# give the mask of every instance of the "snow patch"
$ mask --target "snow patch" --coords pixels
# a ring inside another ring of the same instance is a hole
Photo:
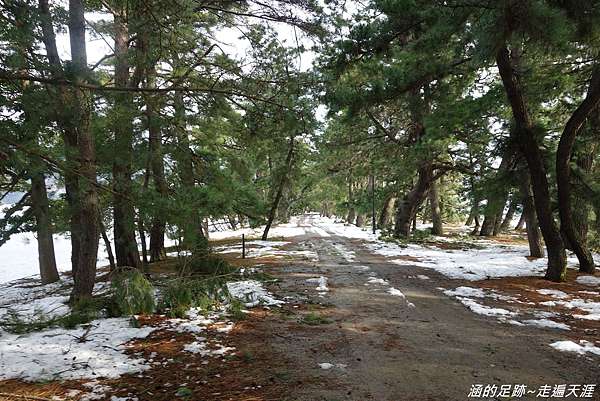
[[[144,359],[128,357],[124,352],[127,348],[126,343],[133,339],[144,338],[157,328],[150,327],[135,328],[130,326],[130,320],[125,317],[97,320],[73,330],[59,328],[22,335],[3,334],[0,338],[0,379],[21,379],[27,381],[94,378],[100,377],[115,378],[123,374],[142,371],[148,368]]]
[[[263,287],[261,283],[255,280],[246,280],[244,281],[228,282],[227,287],[230,294],[234,297],[242,301],[246,307],[253,307],[259,305],[276,306],[285,303],[285,302],[275,298]]]
[[[593,276],[589,275],[584,275],[586,276],[581,276],[577,277],[576,282],[584,285],[595,286],[600,286],[600,277]]]
[[[570,327],[566,324],[558,322],[548,319],[532,319],[530,320],[523,320],[522,323],[528,325],[530,325],[543,328],[551,328],[565,330],[570,330]]]
[[[578,344],[572,341],[568,340],[558,341],[550,344],[551,347],[557,350],[565,352],[571,352],[576,353],[582,355],[589,353],[597,355],[600,355],[600,347],[596,346],[592,343],[584,340],[580,340]]]
[[[321,276],[317,278],[312,278],[305,280],[308,282],[314,283],[318,283],[318,287],[316,287],[316,290],[320,292],[325,292],[329,291],[327,284],[328,279],[323,276]]]

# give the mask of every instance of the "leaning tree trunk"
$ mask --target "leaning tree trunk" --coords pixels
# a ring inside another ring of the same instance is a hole
[[[116,262],[118,267],[128,266],[136,268],[140,268],[140,260],[135,233],[136,229],[134,205],[131,198],[132,192],[132,182],[131,178],[132,162],[133,124],[132,120],[133,98],[130,92],[123,92],[115,94],[114,123],[113,178],[113,224]],[[128,60],[129,38],[125,15],[116,14],[114,17],[115,35],[115,84],[119,87],[127,87],[129,82],[129,64]]]
[[[101,217],[99,217],[99,226],[102,240],[103,240],[108,257],[109,262],[110,272],[116,271],[116,264],[113,253],[112,248],[111,242]]]
[[[288,151],[285,162],[284,169],[285,169],[282,173],[278,187],[277,192],[274,199],[269,213],[267,223],[263,232],[261,239],[265,242],[267,240],[269,231],[275,218],[278,206],[283,194],[284,188],[288,178],[288,175],[292,168],[293,162],[293,156],[295,144],[295,137],[292,135],[290,138]]]
[[[516,138],[520,150],[527,162],[531,180],[535,206],[540,228],[546,245],[548,257],[548,266],[545,277],[553,281],[564,281],[566,277],[566,254],[563,242],[552,213],[550,191],[544,161],[525,102],[520,82],[514,71],[510,53],[504,45],[496,54],[496,61],[511,108],[516,125],[513,134]]]
[[[52,228],[49,210],[49,204],[45,180],[43,173],[39,172],[34,172],[31,177],[31,198],[33,213],[35,217],[38,251],[38,257],[41,280],[43,284],[55,282],[59,280],[59,275],[57,270],[52,233]]]
[[[529,243],[530,256],[538,258],[544,257],[544,251],[541,234],[535,209],[533,194],[531,188],[531,183],[529,175],[527,171],[521,172],[520,189],[523,205],[523,209],[522,218],[526,223],[528,243]]]
[[[442,215],[439,196],[438,185],[436,181],[432,181],[428,194],[430,204],[432,219],[432,235],[443,235],[443,226]]]
[[[475,199],[471,208],[467,219],[465,222],[465,226],[469,226],[473,224],[475,221],[475,217],[478,217],[479,213],[480,201]],[[479,224],[476,225],[479,226]]]
[[[525,226],[525,221],[526,221],[524,212],[521,213],[521,214],[518,222],[514,229],[516,231],[522,231]]]
[[[506,214],[499,228],[500,231],[508,231],[511,224],[518,206],[518,203],[514,196],[513,196],[509,204],[509,206]]]
[[[77,129],[78,151],[78,172],[80,176],[79,201],[79,217],[81,226],[80,235],[80,248],[78,264],[74,276],[74,286],[71,296],[72,302],[91,297],[95,280],[99,235],[99,201],[97,191],[96,156],[94,138],[90,124],[92,101],[89,91],[80,87],[75,90],[73,101],[73,111]],[[69,0],[69,33],[74,81],[78,83],[84,83],[86,79],[87,63],[84,6],[82,0]]]
[[[586,97],[571,116],[566,125],[560,138],[556,156],[556,170],[558,193],[558,205],[561,224],[561,230],[569,242],[579,261],[579,270],[588,273],[593,273],[595,269],[594,261],[591,253],[577,231],[574,223],[571,202],[571,181],[570,183],[571,170],[570,161],[574,144],[578,133],[589,115],[596,107],[600,101],[600,66],[596,65],[593,70],[591,80]]]
[[[418,170],[418,175],[416,184],[413,187],[398,203],[395,221],[395,237],[408,237],[410,234],[411,224],[413,219],[416,215],[417,210],[426,198],[432,182],[433,180],[433,167],[431,163],[427,162],[422,165]]]

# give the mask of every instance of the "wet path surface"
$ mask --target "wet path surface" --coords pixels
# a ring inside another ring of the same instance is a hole
[[[291,307],[278,318],[264,320],[265,333],[275,333],[269,341],[274,353],[287,360],[287,368],[294,379],[286,399],[293,400],[466,400],[472,384],[490,385],[525,384],[529,390],[536,390],[543,385],[597,383],[600,370],[596,361],[554,351],[548,345],[558,338],[552,330],[519,327],[499,323],[493,319],[474,314],[459,303],[442,294],[438,287],[453,288],[456,284],[432,271],[417,267],[395,265],[370,252],[361,241],[323,233],[321,227],[314,227],[314,235],[295,239],[288,249],[311,250],[318,254],[318,260],[310,263],[291,263],[271,271],[281,280],[272,289],[277,295],[289,297]],[[315,279],[321,276],[326,278],[329,291],[317,292]],[[536,399],[535,394],[529,394],[519,399]],[[308,219],[300,224],[311,226]]]

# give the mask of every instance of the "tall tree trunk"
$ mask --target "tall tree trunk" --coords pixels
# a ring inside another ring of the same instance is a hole
[[[591,253],[577,231],[573,218],[571,202],[571,181],[570,183],[571,169],[570,162],[573,148],[578,133],[589,115],[596,107],[600,101],[600,66],[596,65],[593,70],[587,94],[583,101],[571,116],[566,125],[560,138],[556,156],[556,170],[558,193],[558,205],[562,232],[568,240],[579,261],[579,269],[581,272],[592,273],[595,271],[594,261]]]
[[[575,202],[578,206],[573,209],[573,218],[575,227],[584,243],[587,243],[587,240],[589,228],[589,222],[591,211],[591,201],[583,194],[581,190],[577,190],[574,194]],[[579,153],[576,164],[580,170],[588,174],[592,172],[593,163],[598,147],[596,143],[590,148],[586,148],[586,150]],[[600,120],[600,110],[596,109],[594,117],[589,120]]]
[[[518,206],[518,203],[514,196],[513,196],[510,201],[508,209],[503,221],[502,222],[499,228],[500,231],[507,231],[511,225],[513,219]]]
[[[431,184],[428,195],[429,200],[431,209],[432,221],[432,235],[443,235],[443,227],[442,214],[440,204],[438,187],[438,183],[434,180]]]
[[[538,258],[544,257],[544,252],[541,234],[535,209],[533,194],[531,188],[531,182],[530,177],[527,171],[521,171],[520,189],[523,205],[523,209],[522,218],[526,223],[528,243],[529,243],[530,256]]]
[[[157,96],[153,94],[146,95],[146,115],[149,134],[149,143],[150,163],[155,190],[162,199],[168,197],[168,188],[165,177],[163,156],[162,151],[162,139],[160,121],[158,114],[159,109]],[[150,261],[154,262],[165,258],[165,247],[164,242],[166,227],[166,217],[163,207],[156,207],[152,221],[150,231]],[[147,69],[146,78],[146,86],[151,89],[156,87],[156,75],[155,66],[153,65]]]
[[[566,254],[560,233],[553,218],[550,200],[550,193],[546,170],[542,153],[536,138],[527,108],[518,77],[514,72],[510,53],[504,45],[496,54],[496,61],[503,84],[511,107],[514,119],[516,124],[514,134],[521,152],[526,159],[531,179],[535,207],[541,231],[546,245],[548,257],[548,266],[545,277],[550,280],[557,281],[564,281],[566,277]]]
[[[96,170],[96,156],[94,139],[90,124],[92,101],[89,91],[79,87],[75,92],[73,100],[73,110],[77,128],[78,160],[78,172],[80,176],[79,201],[80,205],[79,216],[81,226],[80,233],[80,247],[78,264],[74,276],[74,285],[71,297],[73,301],[91,297],[95,280],[99,235],[99,203],[97,191]],[[87,62],[84,6],[82,0],[69,0],[69,35],[74,79],[76,83],[84,83],[87,75]]]
[[[58,281],[59,277],[56,264],[52,233],[52,229],[49,212],[49,204],[45,180],[44,176],[42,172],[34,172],[31,177],[31,199],[33,211],[36,222],[36,228],[38,251],[38,259],[42,284],[46,284]]]
[[[280,201],[283,194],[283,191],[293,164],[293,156],[295,145],[295,136],[291,135],[289,142],[288,151],[285,162],[284,169],[281,176],[277,191],[271,207],[266,225],[261,238],[263,241],[267,241],[269,231],[275,218],[278,206]]]
[[[417,170],[417,182],[409,192],[399,201],[396,212],[394,234],[397,237],[406,237],[410,235],[410,226],[413,219],[416,215],[418,208],[426,198],[434,177],[434,169],[431,161],[427,156],[421,161]],[[412,129],[411,136],[418,143],[425,134],[424,119],[424,113],[429,110],[429,106],[426,100],[422,100],[420,90],[414,90],[410,99],[409,106],[412,123]]]
[[[206,255],[208,251],[208,242],[204,235],[202,227],[203,219],[201,213],[202,207],[196,199],[195,192],[196,181],[195,176],[193,158],[193,152],[190,145],[187,128],[186,113],[183,95],[181,92],[176,92],[174,96],[175,119],[176,129],[178,169],[182,185],[182,190],[188,197],[189,201],[182,220],[184,241],[185,246],[195,255],[201,257]]]
[[[131,172],[132,168],[133,118],[133,98],[130,92],[122,92],[115,95],[114,122],[113,179],[113,221],[116,261],[118,267],[127,266],[136,268],[140,267],[140,256],[138,250],[135,232],[135,214],[133,202],[131,198],[132,190]],[[130,77],[128,57],[129,43],[129,37],[125,10],[114,16],[115,36],[115,83],[119,88],[128,86]]]
[[[69,227],[71,235],[71,259],[72,275],[76,276],[81,246],[81,233],[82,225],[80,219],[80,189],[77,158],[78,154],[78,134],[75,120],[71,112],[74,93],[63,86],[48,87],[48,91],[57,100],[53,111],[55,120],[60,128],[65,150],[65,163],[64,180],[69,219]],[[56,38],[53,27],[53,20],[47,0],[39,0],[39,10],[42,33],[42,39],[50,67],[49,72],[54,79],[62,79],[64,75],[63,67],[59,55],[56,42]]]

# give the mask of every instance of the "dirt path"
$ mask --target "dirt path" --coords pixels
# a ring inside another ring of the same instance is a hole
[[[556,331],[528,327],[524,328],[499,323],[495,320],[474,314],[459,303],[443,295],[438,287],[453,287],[457,285],[429,270],[417,267],[395,265],[369,252],[361,242],[333,235],[326,237],[314,235],[295,239],[290,249],[316,251],[320,261],[312,263],[288,263],[268,269],[281,280],[270,289],[281,297],[287,297],[288,303],[282,310],[254,325],[255,334],[264,337],[273,357],[278,359],[277,372],[270,373],[287,381],[285,400],[466,400],[472,384],[506,385],[525,384],[530,392],[544,385],[596,383],[600,374],[597,361],[552,350],[548,345],[557,339]],[[305,281],[320,276],[327,277],[329,291],[318,294],[317,283]],[[393,295],[389,292],[392,287],[406,296]],[[536,399],[536,394],[528,394],[519,399]],[[430,280],[414,278],[419,274],[426,274]],[[321,363],[333,364],[329,369],[320,368]],[[308,220],[302,223],[306,226],[312,225]]]

